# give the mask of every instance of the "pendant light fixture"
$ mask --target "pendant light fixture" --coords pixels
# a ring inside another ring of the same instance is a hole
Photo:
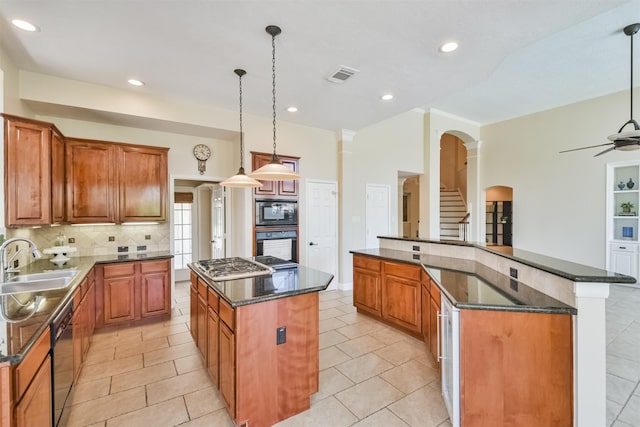
[[[281,28],[277,26],[271,25],[266,27],[266,31],[272,38],[272,89],[273,111],[273,156],[271,162],[261,167],[250,174],[251,178],[259,180],[268,181],[296,180],[300,178],[299,174],[283,165],[280,161],[276,153],[276,97],[275,62],[275,37],[281,33]]]
[[[246,73],[246,71],[242,69],[235,69],[234,72],[239,78],[239,91],[240,133],[240,167],[237,174],[221,182],[220,185],[227,187],[261,187],[263,184],[245,174],[243,163],[244,154],[243,147],[243,139],[242,102],[242,78]]]

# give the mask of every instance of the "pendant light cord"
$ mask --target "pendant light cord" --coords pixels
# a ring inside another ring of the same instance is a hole
[[[242,100],[242,75],[239,74],[239,116],[240,138],[240,152],[241,156],[240,163],[240,170],[244,173],[243,161],[244,157],[243,142],[243,120],[242,105],[243,107]]]
[[[272,106],[273,110],[273,158],[277,160],[276,149],[276,76],[275,72],[276,68],[275,51],[275,35],[272,35],[272,98],[273,102]]]
[[[633,44],[634,34],[631,34],[630,38],[631,40],[631,51],[630,55],[631,61],[630,72],[631,70],[630,81],[630,120],[633,120],[633,65],[634,67],[633,60]]]

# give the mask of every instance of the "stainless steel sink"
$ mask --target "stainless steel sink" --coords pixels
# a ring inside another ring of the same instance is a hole
[[[11,294],[29,292],[38,292],[62,289],[68,286],[78,272],[75,270],[66,270],[62,271],[48,272],[20,275],[14,276],[8,281],[0,284],[0,294]]]

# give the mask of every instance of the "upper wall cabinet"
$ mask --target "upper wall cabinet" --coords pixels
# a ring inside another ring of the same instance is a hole
[[[116,178],[116,145],[111,143],[68,138],[66,150],[67,194],[67,220],[72,223],[111,223],[116,222],[117,183]]]
[[[278,197],[283,197],[285,198],[298,196],[298,182],[295,180],[288,180],[286,181],[260,181],[264,185],[261,187],[255,188],[255,196]],[[255,170],[271,162],[273,154],[265,153],[252,152],[252,170]],[[288,156],[278,156],[283,165],[296,172],[299,172],[299,158]]]
[[[120,145],[118,149],[119,207],[119,222],[166,221],[167,203],[167,184],[168,180],[167,159],[168,149],[163,148]]]
[[[63,222],[65,218],[65,201],[64,192],[65,166],[64,162],[65,144],[64,137],[53,124],[45,122],[3,114],[5,122],[5,210],[6,226],[24,226],[43,225]]]
[[[162,148],[68,138],[66,166],[67,170],[67,196],[68,220],[73,223],[81,223],[166,221],[168,172],[167,165],[167,148]]]

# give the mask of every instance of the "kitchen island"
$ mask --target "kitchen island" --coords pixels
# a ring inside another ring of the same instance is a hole
[[[501,421],[494,416],[499,413],[518,420],[519,425],[537,425],[535,420],[526,420],[527,414],[511,412],[519,405],[540,408],[549,418],[551,425],[606,425],[606,372],[605,305],[610,283],[633,285],[634,278],[537,254],[517,250],[510,254],[501,253],[481,244],[381,236],[379,248],[351,251],[354,255],[354,303],[362,312],[379,310],[383,321],[391,321],[415,334],[427,329],[434,333],[425,335],[425,341],[430,341],[432,355],[443,359],[443,388],[452,379],[445,377],[445,363],[450,363],[451,344],[458,346],[461,378],[452,382],[460,385],[452,401],[464,406],[461,416],[490,416],[501,426]],[[465,398],[465,388],[481,384],[487,390],[504,387],[498,394],[479,392],[480,404],[473,408]],[[543,384],[533,383],[535,391],[526,394],[533,381],[539,381],[534,374],[522,380],[527,364],[542,363],[540,373],[553,368]],[[402,310],[391,311],[384,319],[385,300],[375,297],[386,294],[394,300],[393,307],[404,306]],[[526,350],[507,356],[499,347],[509,342]],[[452,336],[448,328],[453,317],[458,322],[460,337]],[[543,405],[550,390],[559,398],[550,398],[553,408]],[[425,312],[435,316],[421,325],[417,323]],[[372,285],[381,287],[381,292],[364,292],[358,288],[370,289]],[[474,384],[465,368],[465,364],[475,370]],[[526,349],[536,338],[542,345]],[[556,424],[558,411],[561,407],[563,421]],[[448,311],[446,321],[439,322],[439,316]],[[424,275],[415,280],[415,269]],[[517,391],[523,391],[523,400],[519,400]],[[470,422],[480,422],[480,418],[469,418]],[[476,352],[465,351],[465,347],[475,348]],[[424,306],[425,299],[432,305],[428,308]],[[445,401],[450,390],[444,389]],[[360,258],[374,260],[367,263]],[[515,366],[514,361],[526,365]],[[441,344],[447,348],[438,351]],[[422,282],[422,299],[419,290]],[[396,263],[406,267],[399,269]],[[498,325],[505,322],[506,328]]]
[[[230,416],[238,426],[270,426],[309,408],[311,394],[318,392],[319,370],[319,291],[326,289],[334,276],[296,264],[250,277],[239,277],[235,273],[230,280],[209,273],[196,262],[188,265],[191,270],[191,333],[206,364],[210,376],[219,389]],[[213,273],[223,267],[213,267]]]

